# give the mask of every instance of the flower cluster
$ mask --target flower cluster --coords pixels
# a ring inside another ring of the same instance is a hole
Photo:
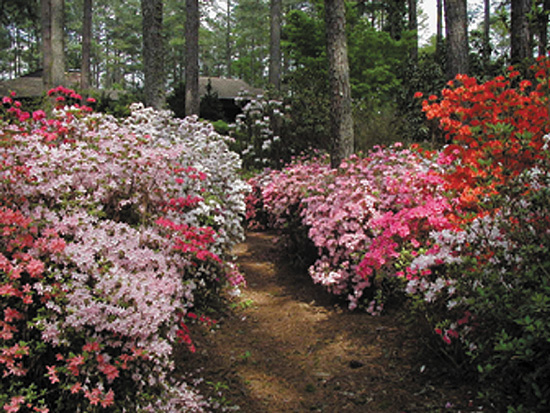
[[[142,139],[150,139],[165,152],[176,150],[178,163],[186,169],[179,169],[187,175],[186,179],[176,178],[178,186],[175,198],[191,196],[201,200],[193,208],[185,212],[182,221],[193,226],[210,226],[216,231],[215,248],[217,252],[224,254],[229,252],[234,244],[244,239],[244,232],[241,224],[246,208],[243,195],[250,187],[239,177],[238,172],[242,166],[239,156],[229,148],[232,139],[216,133],[211,124],[198,121],[196,117],[189,117],[183,120],[173,117],[169,111],[157,111],[135,104],[132,108],[132,114],[125,122],[124,126],[131,130],[133,134]]]
[[[55,108],[51,117],[41,110],[29,115],[12,96],[5,99],[0,135],[0,226],[0,284],[2,320],[0,326],[0,367],[10,383],[0,385],[0,404],[10,412],[26,406],[37,411],[56,411],[56,406],[75,411],[98,407],[151,411],[202,411],[207,404],[187,383],[172,383],[173,350],[178,341],[191,345],[181,320],[211,292],[216,292],[226,284],[237,286],[245,282],[229,259],[231,246],[243,238],[244,189],[248,186],[238,178],[239,157],[228,149],[226,140],[197,119],[175,120],[167,113],[136,107],[131,118],[120,121],[75,104]],[[63,87],[50,91],[60,106],[78,100],[79,96]]]
[[[231,125],[231,134],[235,139],[235,148],[241,154],[245,168],[252,169],[278,165],[285,149],[282,144],[281,137],[281,128],[283,121],[283,104],[280,100],[268,99],[262,95],[249,97],[244,93],[235,100],[242,108],[242,113],[236,116],[235,123]]]
[[[449,218],[458,224],[452,231],[439,231],[431,234],[435,247],[415,259],[412,269],[427,268],[466,262],[475,254],[477,266],[492,265],[497,256],[496,251],[506,251],[506,261],[498,261],[504,270],[518,257],[512,258],[519,246],[511,240],[510,233],[528,230],[518,225],[528,222],[530,232],[544,233],[549,223],[540,211],[531,209],[530,200],[547,189],[548,135],[550,128],[548,121],[548,59],[539,59],[535,72],[536,86],[527,80],[518,81],[520,73],[510,67],[507,75],[479,84],[476,79],[461,75],[449,83],[449,88],[442,91],[442,99],[433,96],[423,102],[424,111],[429,119],[438,119],[450,142],[438,159],[440,163],[449,165],[442,176],[454,207]],[[512,217],[511,209],[527,211],[521,220]],[[420,284],[413,282],[409,289],[418,291]],[[427,300],[433,301],[434,293],[428,293]],[[453,308],[457,301],[451,300],[447,305]],[[448,337],[443,333],[443,338],[448,342]]]
[[[453,162],[453,171],[446,175],[447,187],[454,191],[462,213],[473,212],[473,216],[483,210],[492,208],[487,201],[527,168],[531,167],[542,156],[541,151],[545,143],[543,137],[550,132],[548,121],[548,108],[545,103],[548,96],[548,60],[540,59],[535,75],[538,84],[534,85],[528,80],[518,81],[520,73],[510,66],[507,76],[500,76],[481,84],[475,79],[461,74],[443,90],[441,100],[434,96],[422,103],[428,119],[438,119],[450,143],[445,150],[448,162]]]
[[[331,171],[325,159],[301,160],[280,171],[272,171],[267,179],[263,177],[262,203],[264,210],[271,216],[271,226],[288,231],[297,225],[308,228],[308,236],[317,249],[318,260],[310,268],[310,274],[315,282],[323,285],[334,294],[346,296],[352,309],[359,304],[365,305],[371,314],[380,313],[383,303],[380,287],[389,278],[399,275],[399,269],[412,259],[412,254],[425,247],[431,230],[447,228],[451,225],[445,216],[450,207],[443,193],[443,182],[437,173],[442,167],[407,149],[403,149],[399,143],[390,148],[377,147],[363,158],[354,156],[342,163],[339,169]]]

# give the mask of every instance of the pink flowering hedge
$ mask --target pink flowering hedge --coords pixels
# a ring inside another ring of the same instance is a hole
[[[287,232],[298,226],[304,227],[317,250],[317,261],[308,269],[312,279],[333,293],[347,298],[350,308],[363,307],[374,315],[382,310],[386,294],[395,289],[394,284],[413,257],[429,245],[429,231],[449,228],[450,224],[445,215],[450,206],[443,192],[443,181],[437,172],[442,168],[437,164],[398,144],[390,148],[377,148],[363,157],[354,156],[347,160],[336,170],[331,170],[325,158],[297,161],[281,171],[275,171],[255,180],[264,186],[255,193],[261,196],[249,196],[249,204],[262,205],[268,216],[268,225]],[[248,216],[253,225],[257,225],[251,210]]]
[[[5,97],[0,124],[0,370],[3,377],[0,387],[0,408],[7,412],[28,411],[206,411],[210,403],[193,389],[193,384],[173,376],[173,354],[178,342],[194,351],[186,323],[225,287],[238,288],[244,281],[230,258],[230,248],[244,236],[240,221],[245,212],[244,195],[246,184],[238,178],[239,158],[227,148],[227,141],[208,126],[193,119],[175,120],[169,113],[134,107],[132,116],[124,121],[94,113],[90,108],[76,104],[57,107],[49,117],[43,110],[28,114],[13,97]],[[59,104],[79,101],[79,95],[60,87],[51,92]]]

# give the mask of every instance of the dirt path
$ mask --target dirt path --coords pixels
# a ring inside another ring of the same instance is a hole
[[[307,274],[298,272],[281,262],[273,243],[273,236],[265,233],[249,233],[246,242],[236,247],[240,265],[247,278],[249,286],[233,304],[233,309],[219,316],[219,327],[215,332],[195,331],[193,337],[198,351],[182,360],[187,368],[202,367],[199,375],[205,379],[203,391],[215,395],[222,404],[241,412],[259,413],[270,412],[452,412],[480,411],[471,405],[472,390],[446,381],[433,365],[428,365],[418,357],[420,344],[414,331],[395,315],[372,317],[362,313],[352,313],[338,305],[333,298],[311,282]]]

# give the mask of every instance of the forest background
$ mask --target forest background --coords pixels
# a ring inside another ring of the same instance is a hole
[[[185,105],[185,78],[196,70],[200,76],[238,78],[267,91],[246,125],[241,122],[237,151],[244,153],[245,165],[259,167],[283,161],[309,148],[328,149],[331,143],[329,128],[330,96],[323,1],[231,0],[200,3],[197,16],[186,17],[194,1],[153,0],[105,1],[16,0],[0,4],[1,31],[0,78],[12,79],[46,68],[43,37],[59,35],[44,33],[46,10],[55,10],[57,2],[63,11],[59,16],[49,16],[51,27],[61,26],[62,74],[81,71],[81,86],[99,100],[96,109],[123,115],[129,102],[140,100],[149,106],[170,108],[180,117],[200,110]],[[510,63],[519,63],[547,51],[549,2],[519,0],[472,2],[449,0],[435,2],[435,34],[419,43],[419,35],[427,30],[427,16],[416,0],[373,0],[346,2],[346,29],[356,150],[365,150],[380,143],[438,140],[437,130],[425,122],[413,93],[420,91],[428,95],[438,92],[456,73],[465,73],[483,80],[501,74]],[[235,122],[224,116],[214,98],[203,97],[201,116],[217,122],[218,131],[227,132],[224,122]],[[198,23],[198,49],[189,55],[191,25],[185,21]],[[114,103],[106,91],[124,91]],[[277,108],[267,104],[275,99],[281,103]],[[144,47],[149,37],[155,46]]]

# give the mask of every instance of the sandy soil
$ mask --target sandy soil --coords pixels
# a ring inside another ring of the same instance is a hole
[[[248,281],[248,287],[228,308],[212,316],[218,319],[218,327],[213,332],[199,326],[191,328],[197,352],[183,354],[179,362],[188,372],[200,368],[197,375],[206,379],[200,386],[203,393],[213,397],[226,409],[249,413],[290,412],[462,412],[486,411],[475,400],[475,389],[447,377],[440,362],[426,352],[418,326],[406,321],[399,310],[376,318],[360,312],[350,312],[320,287],[313,285],[308,275],[289,266],[278,254],[273,235],[266,233],[249,233],[246,242],[236,247],[239,264]]]

